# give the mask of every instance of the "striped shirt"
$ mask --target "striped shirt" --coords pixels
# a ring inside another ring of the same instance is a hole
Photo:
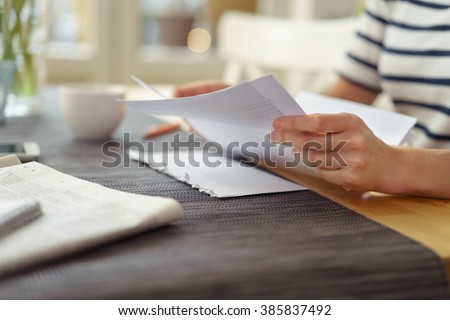
[[[410,146],[450,149],[450,0],[368,0],[365,12],[361,18],[361,23],[341,71],[343,77],[364,87],[386,93],[393,101],[396,111],[416,117],[418,121],[411,136]]]

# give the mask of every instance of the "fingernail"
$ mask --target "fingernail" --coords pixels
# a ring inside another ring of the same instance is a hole
[[[276,119],[276,120],[273,121],[273,128],[276,129],[281,129],[282,125],[282,124],[281,120]]]

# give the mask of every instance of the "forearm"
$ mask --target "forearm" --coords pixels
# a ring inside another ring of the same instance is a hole
[[[341,99],[352,101],[369,105],[373,103],[379,93],[362,87],[343,78],[340,78],[324,93],[328,96]]]
[[[390,168],[386,168],[386,174],[383,182],[384,186],[380,186],[380,191],[388,193],[410,195],[446,198],[450,199],[450,150],[437,150],[417,148],[397,147],[393,147],[392,163]]]

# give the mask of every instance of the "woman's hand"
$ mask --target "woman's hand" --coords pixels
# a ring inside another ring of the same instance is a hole
[[[178,86],[174,89],[173,96],[176,98],[193,96],[212,92],[224,89],[230,86],[224,82],[213,80],[206,80],[204,81],[194,82],[185,84]]]
[[[343,114],[316,114],[297,116],[288,116],[277,118],[273,123],[274,130],[271,134],[271,140],[278,143],[293,142],[294,151],[301,154],[303,163],[308,166],[313,167],[318,176],[327,181],[340,186],[347,190],[368,191],[376,191],[392,193],[396,193],[397,184],[402,181],[391,181],[399,169],[399,156],[397,150],[378,139],[360,118],[354,115],[342,113]]]

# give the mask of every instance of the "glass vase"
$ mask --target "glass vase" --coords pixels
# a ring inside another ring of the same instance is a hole
[[[40,114],[42,109],[40,95],[40,91],[45,70],[44,47],[46,37],[45,18],[45,9],[46,5],[45,0],[0,0],[0,21],[1,31],[0,54],[1,60],[8,60],[14,62],[16,70],[5,110],[5,117],[21,117],[32,116]]]

